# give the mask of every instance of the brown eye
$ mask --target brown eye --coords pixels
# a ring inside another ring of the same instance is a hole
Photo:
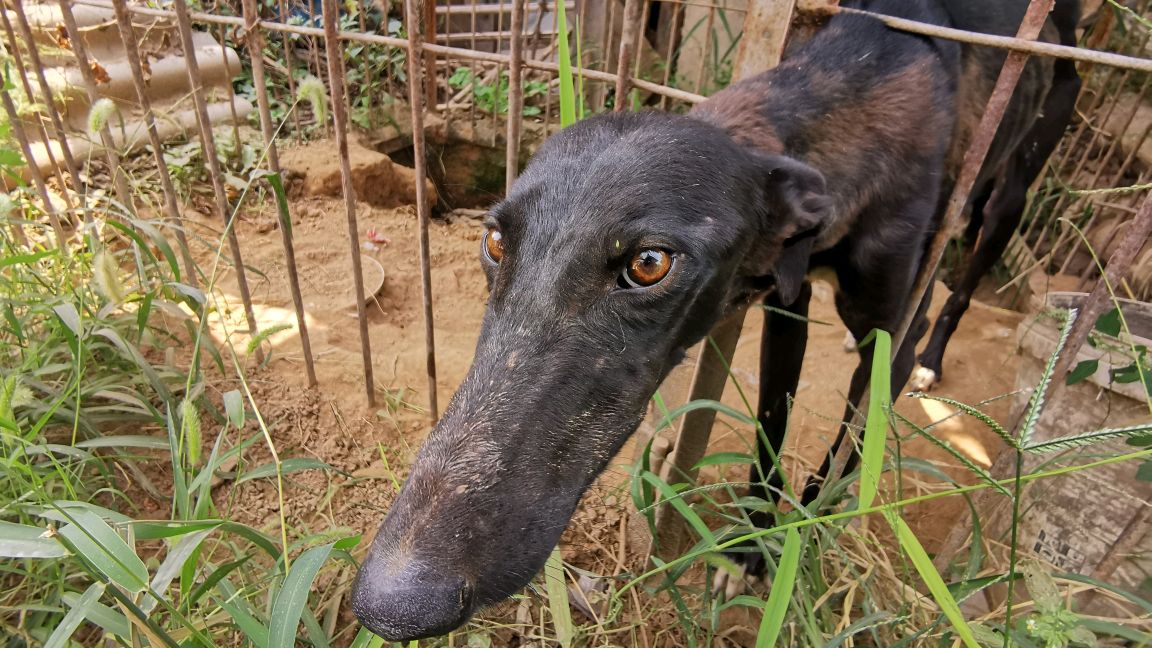
[[[502,235],[498,228],[490,227],[487,231],[484,238],[484,248],[485,256],[495,264],[499,264],[503,255]]]
[[[656,249],[646,249],[635,255],[629,262],[628,266],[621,276],[624,287],[640,288],[654,285],[664,279],[668,274],[672,266],[672,257],[667,251]]]

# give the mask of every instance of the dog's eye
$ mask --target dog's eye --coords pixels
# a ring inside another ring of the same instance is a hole
[[[502,233],[496,227],[489,227],[486,232],[484,238],[483,247],[485,255],[492,263],[499,264],[503,255]]]
[[[672,255],[667,251],[656,249],[645,249],[636,254],[630,261],[620,277],[622,287],[638,288],[651,286],[657,284],[669,274],[672,266]]]

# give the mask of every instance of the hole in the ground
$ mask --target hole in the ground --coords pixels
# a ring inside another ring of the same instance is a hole
[[[495,148],[464,141],[438,142],[429,141],[427,145],[428,153],[428,174],[437,190],[439,198],[435,213],[445,213],[454,209],[486,209],[503,197],[505,182],[505,151],[501,148]],[[395,163],[414,168],[414,148],[410,145],[390,151],[384,151]]]

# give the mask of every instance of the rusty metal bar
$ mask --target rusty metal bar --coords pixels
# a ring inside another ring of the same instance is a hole
[[[187,67],[188,77],[204,155],[208,166],[215,197],[217,216],[224,224],[236,274],[240,296],[251,335],[256,335],[259,331],[235,226],[236,215],[231,213],[223,183],[221,170],[206,105],[187,6],[187,0],[175,0],[174,4],[178,29]],[[263,351],[258,346],[253,353],[256,361],[261,364],[264,359]],[[119,0],[118,4],[125,4],[125,0]]]
[[[508,0],[508,2],[495,3],[479,5],[475,13],[485,15],[507,13],[517,0]],[[441,5],[436,7],[435,10],[438,15],[445,16],[466,15],[473,12],[472,8],[468,6],[458,5]],[[565,4],[565,9],[574,9],[577,3],[572,0],[568,0]],[[472,6],[478,5],[473,1]]]
[[[958,178],[946,206],[945,213],[919,271],[899,326],[892,334],[892,355],[898,354],[918,311],[935,277],[952,232],[958,231],[970,195],[1029,56],[1024,52],[1012,50],[1008,54],[964,158]],[[1032,40],[1038,37],[1055,0],[1031,0],[1017,33],[1017,38]],[[853,443],[843,442],[839,447],[826,480],[833,482],[839,479],[852,448]],[[850,425],[863,430],[863,408],[856,408]],[[870,388],[865,388],[860,402],[868,402]]]
[[[438,95],[437,90],[437,69],[436,52],[425,49],[423,65],[426,72],[425,77],[426,109],[436,111]],[[436,19],[436,6],[435,0],[423,3],[424,37],[427,41],[435,42],[437,30]]]
[[[1085,62],[1089,62],[1146,72],[1152,72],[1152,59],[1128,56],[1020,38],[1000,36],[971,32],[928,24],[847,7],[838,7],[831,12],[842,12],[868,16],[878,19],[890,27],[902,31],[976,45],[983,45],[1016,52]]]
[[[471,32],[470,48],[475,51],[477,42],[475,35],[478,30],[478,13],[477,0],[471,0],[470,26]],[[475,99],[469,105],[469,122],[472,133],[475,137],[477,120],[477,111]],[[475,83],[477,72],[476,60],[474,59],[469,61],[469,65],[472,82]]]
[[[246,33],[252,68],[253,83],[256,93],[262,133],[270,171],[282,177],[277,148],[274,140],[275,130],[271,115],[267,91],[267,83],[262,55],[264,44],[264,35],[258,26],[252,26]],[[301,291],[294,249],[291,215],[281,220],[279,227],[284,251],[290,290],[295,311],[304,360],[308,387],[314,387],[318,384],[306,320],[306,314]],[[243,0],[242,12],[250,25],[254,25],[258,18],[257,0]]]
[[[446,57],[506,64],[510,63],[510,55],[475,51],[469,49],[424,43],[421,48]],[[688,103],[694,104],[706,100],[704,96],[639,79],[631,79],[634,87]],[[375,34],[365,34],[354,32],[337,32],[337,39],[407,48],[407,40]],[[313,36],[324,36],[323,30],[262,20],[259,25],[268,31]],[[188,12],[195,20],[208,24],[228,24],[244,28],[243,18]],[[616,75],[598,70],[573,67],[573,74],[581,74],[588,80],[616,83]],[[524,58],[523,65],[528,68],[555,73],[560,69],[557,63]],[[153,9],[134,5],[128,8],[130,12],[145,15],[164,17],[173,17],[172,11]],[[100,7],[110,7],[110,0],[73,0],[78,4]]]
[[[345,205],[360,337],[366,394],[369,407],[375,407],[375,387],[366,302],[364,288],[358,227],[348,145],[348,119],[345,109],[345,82],[342,71],[343,46],[336,36],[338,9],[337,0],[322,0],[322,13],[326,43],[326,54],[331,96],[332,113],[342,180],[342,191]]]
[[[1079,351],[1100,316],[1109,302],[1111,290],[1119,286],[1129,273],[1132,264],[1144,244],[1152,234],[1152,193],[1148,193],[1138,212],[1126,229],[1121,243],[1109,258],[1103,275],[1085,301],[1080,313],[1069,334],[1067,342],[1055,366],[1053,374],[1057,383],[1062,385],[1064,376],[1068,373],[1076,359]]]
[[[99,98],[96,81],[87,52],[84,36],[80,31],[71,8],[69,0],[58,0],[65,28],[67,31],[71,50],[76,60],[83,79],[90,107],[95,105]],[[99,132],[109,170],[112,175],[114,188],[119,200],[129,212],[134,214],[136,210],[132,198],[127,176],[120,164],[120,160],[109,125],[105,123],[101,125]]]
[[[38,192],[44,203],[44,209],[57,238],[58,247],[66,256],[70,253],[65,233],[41,172],[36,164],[32,162],[32,157],[30,143],[18,115],[17,110],[8,90],[1,90],[0,95],[0,100],[3,104],[8,117],[11,130],[17,141],[25,158],[29,163],[29,171]]]
[[[293,61],[292,46],[291,42],[287,34],[283,34],[282,42],[285,64],[287,71],[285,76],[290,96],[286,103],[291,104],[297,99],[296,84],[293,74],[294,65]],[[291,110],[294,128],[293,134],[296,138],[300,137],[302,130],[300,115],[298,110]],[[279,8],[281,16],[285,16],[288,12],[286,0],[279,0]],[[261,58],[264,54],[260,52]]]
[[[963,161],[960,173],[947,205],[943,220],[938,228],[917,278],[899,328],[893,332],[893,353],[898,352],[924,297],[935,276],[952,232],[958,231],[963,213],[980,171],[1028,58],[1028,53],[1014,50],[1008,53],[999,76]],[[1017,38],[1031,40],[1037,39],[1055,0],[1031,0],[1017,34]]]
[[[430,216],[430,207],[425,185],[427,159],[426,154],[422,101],[423,53],[426,47],[419,25],[419,19],[425,0],[406,0],[406,9],[408,29],[408,81],[411,107],[417,207],[419,226],[419,248],[425,328],[426,361],[429,395],[429,410],[432,421],[438,420],[438,400],[436,378],[434,320],[432,304],[432,292],[428,227]]]
[[[701,51],[701,61],[696,80],[695,87],[695,91],[700,94],[705,94],[705,88],[704,84],[706,73],[709,68],[708,62],[713,50],[712,44],[715,38],[714,29],[717,7],[711,7],[709,11],[704,32],[704,39]],[[714,64],[718,62],[713,61]]]
[[[82,184],[79,168],[71,152],[63,122],[54,100],[51,89],[44,72],[45,69],[39,55],[39,50],[27,19],[22,2],[17,2],[13,4],[17,27],[28,48],[28,56],[38,82],[43,98],[57,141],[74,189],[81,190]],[[85,205],[84,210],[85,219],[91,218]],[[51,141],[46,139],[45,144],[46,149],[50,149]],[[86,191],[80,192],[86,196]],[[67,190],[66,186],[61,189]]]
[[[163,145],[156,127],[156,118],[147,95],[147,88],[131,17],[124,0],[118,0],[113,6],[122,43],[125,50],[125,57],[129,65],[139,105],[143,113],[143,120],[146,127],[163,193],[168,220],[174,223],[188,285],[195,287],[199,285],[195,262],[191,254],[176,197],[176,192],[166,163],[163,156]]]
[[[629,103],[626,97],[632,86],[632,59],[636,53],[641,26],[640,22],[645,4],[644,0],[626,0],[625,4],[617,65],[614,111],[618,112],[626,110]]]
[[[669,21],[668,30],[668,38],[664,55],[664,71],[662,84],[667,87],[670,83],[679,58],[677,54],[682,32],[685,12],[683,6],[679,3],[674,3],[672,7],[672,15]],[[668,97],[661,95],[658,109],[666,110],[668,106]]]
[[[519,152],[523,119],[522,115],[524,102],[523,89],[523,39],[521,33],[525,9],[525,0],[513,0],[511,23],[511,60],[509,70],[507,129],[506,134],[507,143],[506,150],[506,193],[510,192],[513,184],[518,174]]]
[[[238,148],[241,144],[240,125],[240,118],[237,112],[235,91],[230,80],[224,84],[228,98],[228,104],[229,110],[232,120],[231,124],[234,141]],[[219,34],[220,51],[222,68],[226,73],[229,68],[227,52],[229,48],[225,46],[227,28],[220,25]]]

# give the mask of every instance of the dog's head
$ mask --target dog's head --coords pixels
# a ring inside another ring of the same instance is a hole
[[[389,640],[405,640],[444,633],[464,623],[478,607],[501,600],[523,587],[543,565],[583,494],[640,423],[647,402],[663,378],[724,315],[774,284],[786,299],[800,289],[813,239],[830,210],[821,174],[788,158],[763,156],[736,145],[723,131],[693,118],[649,112],[596,117],[559,132],[542,147],[506,199],[491,209],[480,254],[491,292],[473,365],[440,421],[423,446],[362,567],[353,594],[353,610],[367,627]]]

